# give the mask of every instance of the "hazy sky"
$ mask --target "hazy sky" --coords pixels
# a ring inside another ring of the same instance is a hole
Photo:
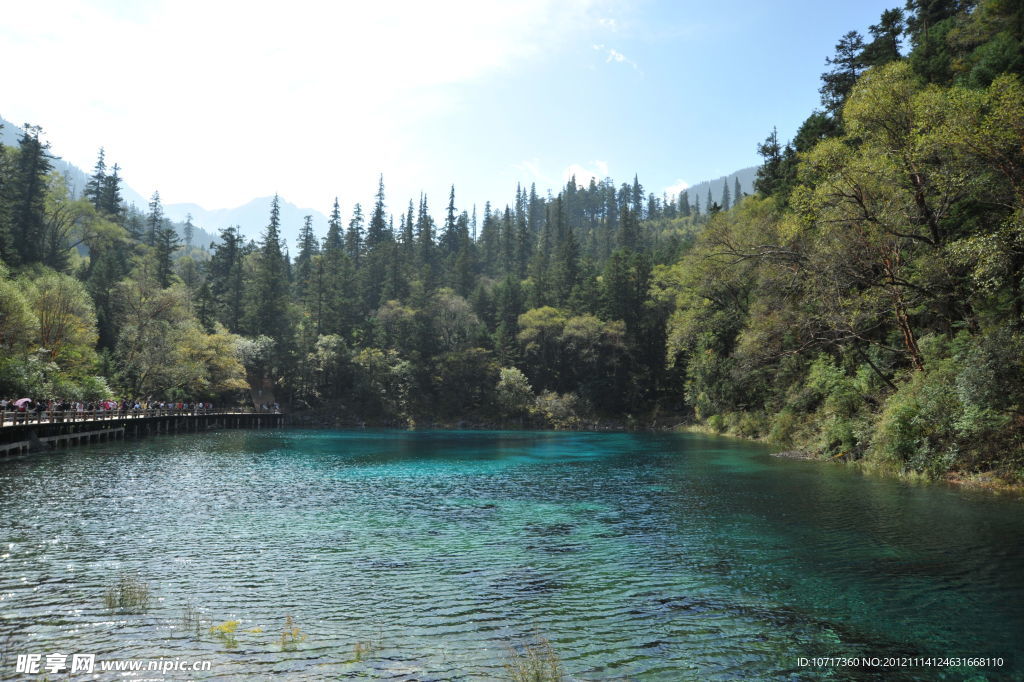
[[[460,209],[488,199],[499,205],[511,201],[516,182],[536,182],[540,192],[559,186],[573,171],[582,182],[594,174],[627,181],[637,172],[646,189],[658,193],[758,163],[755,147],[775,125],[787,140],[818,101],[818,78],[840,35],[853,28],[865,33],[884,8],[903,5],[902,0],[654,1],[552,0],[373,2],[232,2],[184,0],[8,2],[0,29],[0,116],[41,125],[56,154],[89,171],[101,144],[122,167],[127,183],[146,197],[158,188],[165,203],[195,202],[209,209],[231,207],[276,192],[294,203],[327,212],[336,194],[347,211],[355,201],[371,202],[379,172],[384,174],[390,209],[401,209],[424,189],[439,214],[454,182]]]

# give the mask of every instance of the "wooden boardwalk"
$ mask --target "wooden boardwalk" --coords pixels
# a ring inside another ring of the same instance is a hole
[[[158,409],[139,410],[51,411],[16,413],[6,412],[0,420],[0,457],[75,445],[159,434],[187,433],[226,428],[270,428],[284,426],[286,416],[282,413],[250,410]]]

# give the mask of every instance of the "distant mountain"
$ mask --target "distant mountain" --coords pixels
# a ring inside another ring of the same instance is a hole
[[[703,181],[687,188],[690,205],[694,205],[695,199],[699,198],[702,212],[706,211],[707,192],[710,188],[713,201],[720,204],[722,197],[723,181],[727,181],[731,196],[734,192],[734,185],[736,177],[740,180],[741,191],[745,194],[754,194],[753,184],[756,177],[757,166],[752,166],[734,172],[716,179]]]
[[[183,222],[190,213],[194,224],[215,235],[222,229],[232,226],[238,226],[242,234],[251,239],[258,241],[268,222],[272,198],[268,196],[254,199],[237,208],[208,210],[194,203],[169,204],[164,207],[165,214],[173,220]],[[293,251],[306,215],[312,215],[314,231],[317,235],[325,235],[327,228],[327,217],[319,211],[299,207],[282,198],[280,204],[281,234]]]
[[[55,157],[52,162],[55,170],[66,177],[73,196],[79,196],[84,189],[91,171],[87,172],[62,159],[51,148],[50,153]],[[16,147],[24,132],[23,128],[0,117],[0,123],[4,127],[0,131],[0,142],[6,146]],[[144,211],[149,201],[130,187],[122,183],[121,190],[122,197],[126,203],[132,204]]]
[[[195,204],[173,204],[164,206],[164,214],[172,223],[179,235],[184,236],[184,223],[188,214],[192,213],[195,229],[193,242],[196,247],[207,248],[210,243],[216,241],[220,229],[233,225],[239,225],[243,234],[253,239],[258,239],[268,220],[271,197],[253,200],[238,208],[209,211]],[[321,234],[325,233],[327,220],[324,215],[316,211],[301,209],[283,199],[281,205],[282,235],[294,246],[305,215],[312,214],[315,226]],[[55,157],[52,162],[55,170],[65,176],[73,196],[80,196],[87,183],[92,171],[85,171],[59,157],[52,148],[49,153]],[[0,144],[16,147],[23,133],[23,128],[0,117]],[[144,214],[148,209],[149,199],[122,182],[121,192],[124,202],[135,207]]]

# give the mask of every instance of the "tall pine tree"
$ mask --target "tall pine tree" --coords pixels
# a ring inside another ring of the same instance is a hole
[[[256,257],[253,279],[250,287],[251,299],[247,324],[250,335],[267,335],[274,340],[278,357],[285,353],[289,342],[290,330],[288,310],[289,284],[286,265],[280,237],[280,198],[275,194],[272,202],[269,221],[262,237]]]
[[[19,145],[11,188],[10,215],[15,261],[25,265],[42,261],[46,219],[45,200],[48,174],[52,168],[48,151],[49,145],[39,140],[43,129],[26,123]]]

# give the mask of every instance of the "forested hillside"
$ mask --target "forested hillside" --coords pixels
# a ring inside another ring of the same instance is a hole
[[[1024,4],[1000,0],[970,2],[911,0],[906,17],[898,10],[885,12],[866,38],[852,31],[841,38],[820,87],[824,109],[809,116],[792,142],[782,145],[774,132],[759,148],[765,162],[758,174],[757,193],[732,211],[716,215],[682,259],[662,274],[674,308],[668,329],[668,363],[684,372],[686,403],[710,426],[827,456],[860,459],[879,466],[930,475],[994,469],[1013,479],[1024,474],[1024,359],[1022,269],[1024,265],[1024,92],[1022,88]],[[909,57],[900,56],[900,39],[909,41]]]
[[[634,426],[687,421],[831,457],[840,455],[925,474],[995,469],[1011,479],[1024,475],[1024,291],[1024,85],[1024,9],[1012,1],[911,0],[906,9],[885,12],[866,38],[854,30],[841,38],[823,76],[822,103],[787,144],[773,132],[758,148],[764,159],[754,189],[725,181],[710,196],[649,194],[639,182],[569,182],[555,195],[540,196],[534,187],[516,187],[511,203],[461,206],[456,186],[447,197],[398,200],[387,195],[383,177],[373,201],[343,217],[336,201],[322,236],[307,221],[290,253],[283,247],[277,198],[258,243],[247,241],[235,226],[225,226],[209,249],[168,226],[157,194],[144,214],[126,208],[120,197],[120,172],[100,157],[83,197],[75,198],[51,167],[37,127],[0,154],[0,309],[0,394],[76,398],[117,396],[244,400],[246,386],[260,387],[294,411],[317,411],[345,423],[430,424],[479,423],[570,428],[600,422]]]

